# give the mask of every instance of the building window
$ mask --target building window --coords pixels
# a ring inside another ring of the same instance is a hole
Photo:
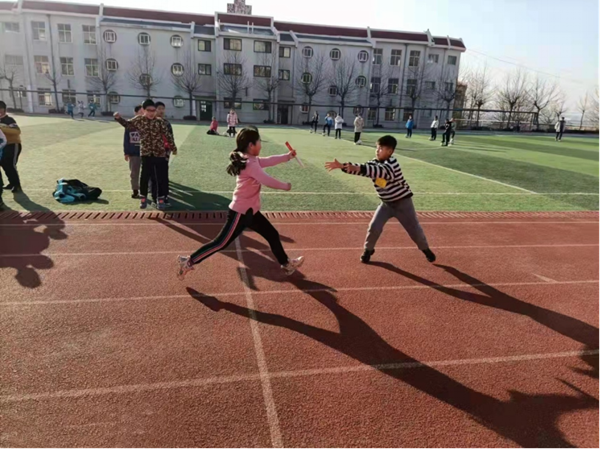
[[[86,76],[91,77],[98,77],[98,60],[96,59],[90,59],[86,58],[85,60]]]
[[[291,47],[279,47],[279,57],[282,58],[290,58],[291,56]]]
[[[420,58],[421,52],[419,51],[412,50],[411,52],[410,50],[409,61],[409,67],[418,67],[420,62]]]
[[[373,51],[373,64],[376,65],[380,65],[382,64],[383,54],[383,49],[379,48],[375,48]]]
[[[212,44],[210,40],[199,40],[198,43],[198,51],[207,52],[211,52],[211,50]]]
[[[445,82],[445,91],[450,93],[454,91],[454,83],[452,82]]]
[[[99,99],[99,91],[87,91],[87,104],[92,103],[98,106],[99,107],[100,106]]]
[[[370,89],[372,93],[378,93],[380,89],[381,78],[379,77],[372,77],[371,80],[371,84]]]
[[[152,85],[153,81],[152,76],[149,74],[141,74],[139,78],[140,84],[144,86],[148,86]]]
[[[308,104],[302,104],[300,109],[301,111],[301,113],[306,113],[304,114],[308,113],[309,109],[309,108]]]
[[[362,88],[364,88],[366,85],[367,81],[366,77],[362,76],[358,76],[355,81],[357,87]]]
[[[385,111],[385,118],[384,116],[385,121],[395,121],[396,119],[396,109],[392,108],[386,108]]]
[[[107,59],[105,62],[105,66],[106,70],[113,72],[118,70],[118,62],[114,59]]]
[[[185,105],[185,101],[182,97],[178,96],[175,96],[173,99],[173,103],[174,107],[179,108],[183,108]]]
[[[416,92],[417,88],[417,84],[418,80],[416,79],[407,79],[406,86],[406,95],[410,96],[414,96]]]
[[[200,75],[211,76],[211,65],[209,64],[198,64],[198,74]]]
[[[61,71],[62,75],[67,76],[74,76],[74,71],[73,58],[69,57],[60,57],[61,69]]]
[[[52,98],[51,89],[47,88],[38,88],[38,93],[37,91],[38,97],[38,102],[40,106],[51,106],[52,104]]]
[[[367,51],[363,50],[358,53],[357,58],[359,62],[364,63],[368,61],[369,57],[369,55]]]
[[[399,80],[398,78],[389,78],[388,81],[388,94],[398,94]]]
[[[330,51],[330,56],[331,60],[337,61],[338,60],[341,58],[341,53],[339,49],[335,48]]]
[[[279,80],[289,81],[290,79],[290,70],[284,70],[280,69],[279,72]]]
[[[91,25],[83,25],[84,44],[91,44],[95,45],[96,43],[96,27]]]
[[[45,41],[47,40],[45,22],[31,21],[33,40],[41,41]]]
[[[72,43],[72,38],[71,25],[69,24],[59,24],[57,25],[58,29],[58,33],[59,41],[61,43]]]
[[[242,51],[242,40],[240,39],[225,38],[224,41],[224,48],[225,50],[238,51]]]
[[[432,109],[427,109],[423,111],[422,110],[423,117],[427,117],[428,118],[432,116]]]
[[[116,92],[109,92],[108,95],[108,99],[110,104],[112,104],[116,105],[120,103],[120,95]]]
[[[171,46],[175,48],[181,48],[183,45],[183,40],[181,36],[177,35],[173,35],[170,40]]]
[[[225,63],[224,66],[224,74],[226,75],[230,75],[241,76],[242,74],[242,66],[241,64],[237,64]]]
[[[435,64],[439,63],[439,54],[429,54],[428,57],[428,63],[435,63]]]
[[[425,84],[425,89],[428,90],[435,90],[436,85],[435,81],[426,81]]]
[[[267,100],[259,99],[254,99],[253,106],[253,110],[257,111],[266,110],[268,109],[268,102]]]
[[[403,115],[403,121],[405,121],[405,122],[409,120],[413,114],[413,110],[411,109],[405,109]]]
[[[302,49],[302,53],[303,57],[308,58],[312,58],[314,52],[312,48],[312,47],[307,46]]]
[[[174,63],[171,67],[171,73],[175,76],[182,76],[184,73],[184,67],[182,64],[178,63]]]
[[[62,91],[62,100],[63,104],[67,105],[68,104],[75,104],[76,102],[76,90],[64,89]]]
[[[331,85],[328,90],[329,96],[334,97],[338,95],[338,91],[337,86]]]
[[[255,65],[254,68],[254,77],[264,77],[268,78],[271,77],[271,67],[269,66],[265,66]]]
[[[267,41],[254,41],[254,52],[257,53],[272,53],[272,43]]]
[[[377,117],[377,108],[372,108],[374,107],[368,109],[368,111],[367,120],[371,121],[375,121]]]
[[[115,43],[117,40],[117,33],[111,30],[107,30],[103,32],[103,37],[106,43]]]
[[[448,65],[457,65],[457,56],[448,56]]]
[[[151,41],[151,37],[149,34],[145,33],[139,33],[138,36],[138,43],[145,46],[150,45]]]
[[[3,31],[6,33],[19,33],[20,31],[20,24],[17,22],[4,22],[3,25]]]
[[[397,66],[401,65],[401,62],[402,50],[394,49],[395,50],[391,50],[390,65]]]
[[[34,56],[34,62],[36,70],[36,73],[40,74],[44,74],[49,73],[50,69],[49,62],[49,60],[47,56]]]
[[[353,108],[353,112],[354,114],[358,114],[362,115],[364,111],[364,108],[360,106],[357,106]]]
[[[10,55],[6,54],[4,58],[5,62],[5,65],[9,66],[22,66],[23,64],[23,56],[19,55]]]
[[[312,81],[312,76],[310,73],[306,72],[304,74],[303,72],[301,79],[303,84],[310,84]]]
[[[232,98],[224,98],[224,108],[227,109],[232,109],[230,108],[237,109],[241,109],[242,107],[241,99],[236,97],[234,101]]]

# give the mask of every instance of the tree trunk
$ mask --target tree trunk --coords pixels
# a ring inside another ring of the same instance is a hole
[[[272,121],[271,110],[271,102],[272,92],[268,92],[268,103],[267,107],[268,111],[268,122],[270,122]]]
[[[57,87],[56,81],[53,81],[54,92],[55,96],[56,106],[57,112],[60,108],[59,105],[59,101]]]
[[[109,111],[110,113],[111,108],[109,100],[108,90],[107,92],[106,88],[104,92],[105,96],[105,111]]]
[[[308,106],[308,110],[307,121],[309,121],[311,117],[312,100],[312,96],[310,96],[309,99]]]
[[[511,104],[508,116],[507,125],[507,129],[510,128],[511,120],[514,107]]]
[[[481,106],[479,106],[477,110],[476,123],[476,127],[479,128],[480,124],[479,126],[480,118],[480,112]]]
[[[189,115],[192,116],[193,114],[193,94],[192,92],[188,92],[189,106]]]
[[[581,117],[579,130],[581,131],[583,126],[585,111],[582,111],[582,113]]]
[[[9,90],[13,103],[14,108],[17,109],[16,97],[15,94],[14,90],[14,86],[13,84],[14,82],[11,78],[9,81],[8,79],[9,85]]]

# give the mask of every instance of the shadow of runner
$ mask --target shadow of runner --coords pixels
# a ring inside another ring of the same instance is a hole
[[[168,212],[186,210],[203,210],[214,211],[227,210],[232,198],[218,194],[208,193],[171,181],[169,182],[169,197],[172,207]]]
[[[62,240],[69,237],[64,231],[65,226],[63,221],[59,219],[57,215],[49,209],[32,201],[24,192],[14,196],[14,200],[25,209],[35,212],[48,213],[43,222],[38,221],[40,214],[30,216],[21,214],[7,222],[12,226],[0,226],[0,269],[11,268],[16,271],[15,278],[24,288],[36,288],[41,285],[42,280],[38,270],[45,270],[53,268],[54,263],[50,257],[41,254],[50,246],[51,240]],[[31,256],[2,256],[2,254],[27,254]],[[53,226],[46,226],[46,222],[51,222]],[[42,227],[42,232],[37,231],[37,227]]]

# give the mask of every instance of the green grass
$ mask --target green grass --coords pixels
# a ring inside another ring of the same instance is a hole
[[[415,194],[414,200],[419,210],[484,211],[507,211],[598,210],[598,139],[566,136],[564,142],[556,143],[552,136],[457,134],[456,146],[440,147],[438,142],[429,142],[426,134],[414,134],[410,141],[397,132],[399,144],[397,155],[409,183]],[[137,210],[138,202],[130,198],[128,166],[122,155],[123,128],[110,121],[73,120],[53,117],[17,117],[23,131],[24,151],[18,166],[26,195],[3,194],[9,208],[20,210]],[[284,144],[287,140],[297,149],[306,167],[302,170],[295,161],[269,169],[271,175],[292,183],[294,189],[289,193],[264,189],[263,210],[373,210],[379,202],[368,179],[346,175],[338,171],[329,173],[324,169],[324,162],[332,160],[363,162],[373,157],[376,139],[386,131],[363,132],[363,146],[352,146],[353,133],[345,131],[342,141],[311,134],[306,129],[265,127],[261,131],[264,156],[286,152]],[[180,153],[171,165],[172,196],[178,209],[226,209],[236,181],[225,173],[229,153],[234,145],[233,139],[206,135],[207,127],[188,124],[175,124],[174,130]],[[61,205],[51,197],[55,181],[61,177],[76,178],[103,189],[102,201],[89,204]]]

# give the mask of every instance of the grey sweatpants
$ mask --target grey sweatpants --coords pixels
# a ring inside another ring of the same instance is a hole
[[[389,203],[382,202],[377,209],[369,225],[365,243],[365,249],[373,251],[385,225],[390,218],[394,217],[397,219],[420,250],[424,250],[430,248],[423,230],[420,224],[411,198],[407,198]]]
[[[132,190],[136,190],[139,191],[140,174],[141,160],[141,156],[130,156],[129,159],[130,178]]]

